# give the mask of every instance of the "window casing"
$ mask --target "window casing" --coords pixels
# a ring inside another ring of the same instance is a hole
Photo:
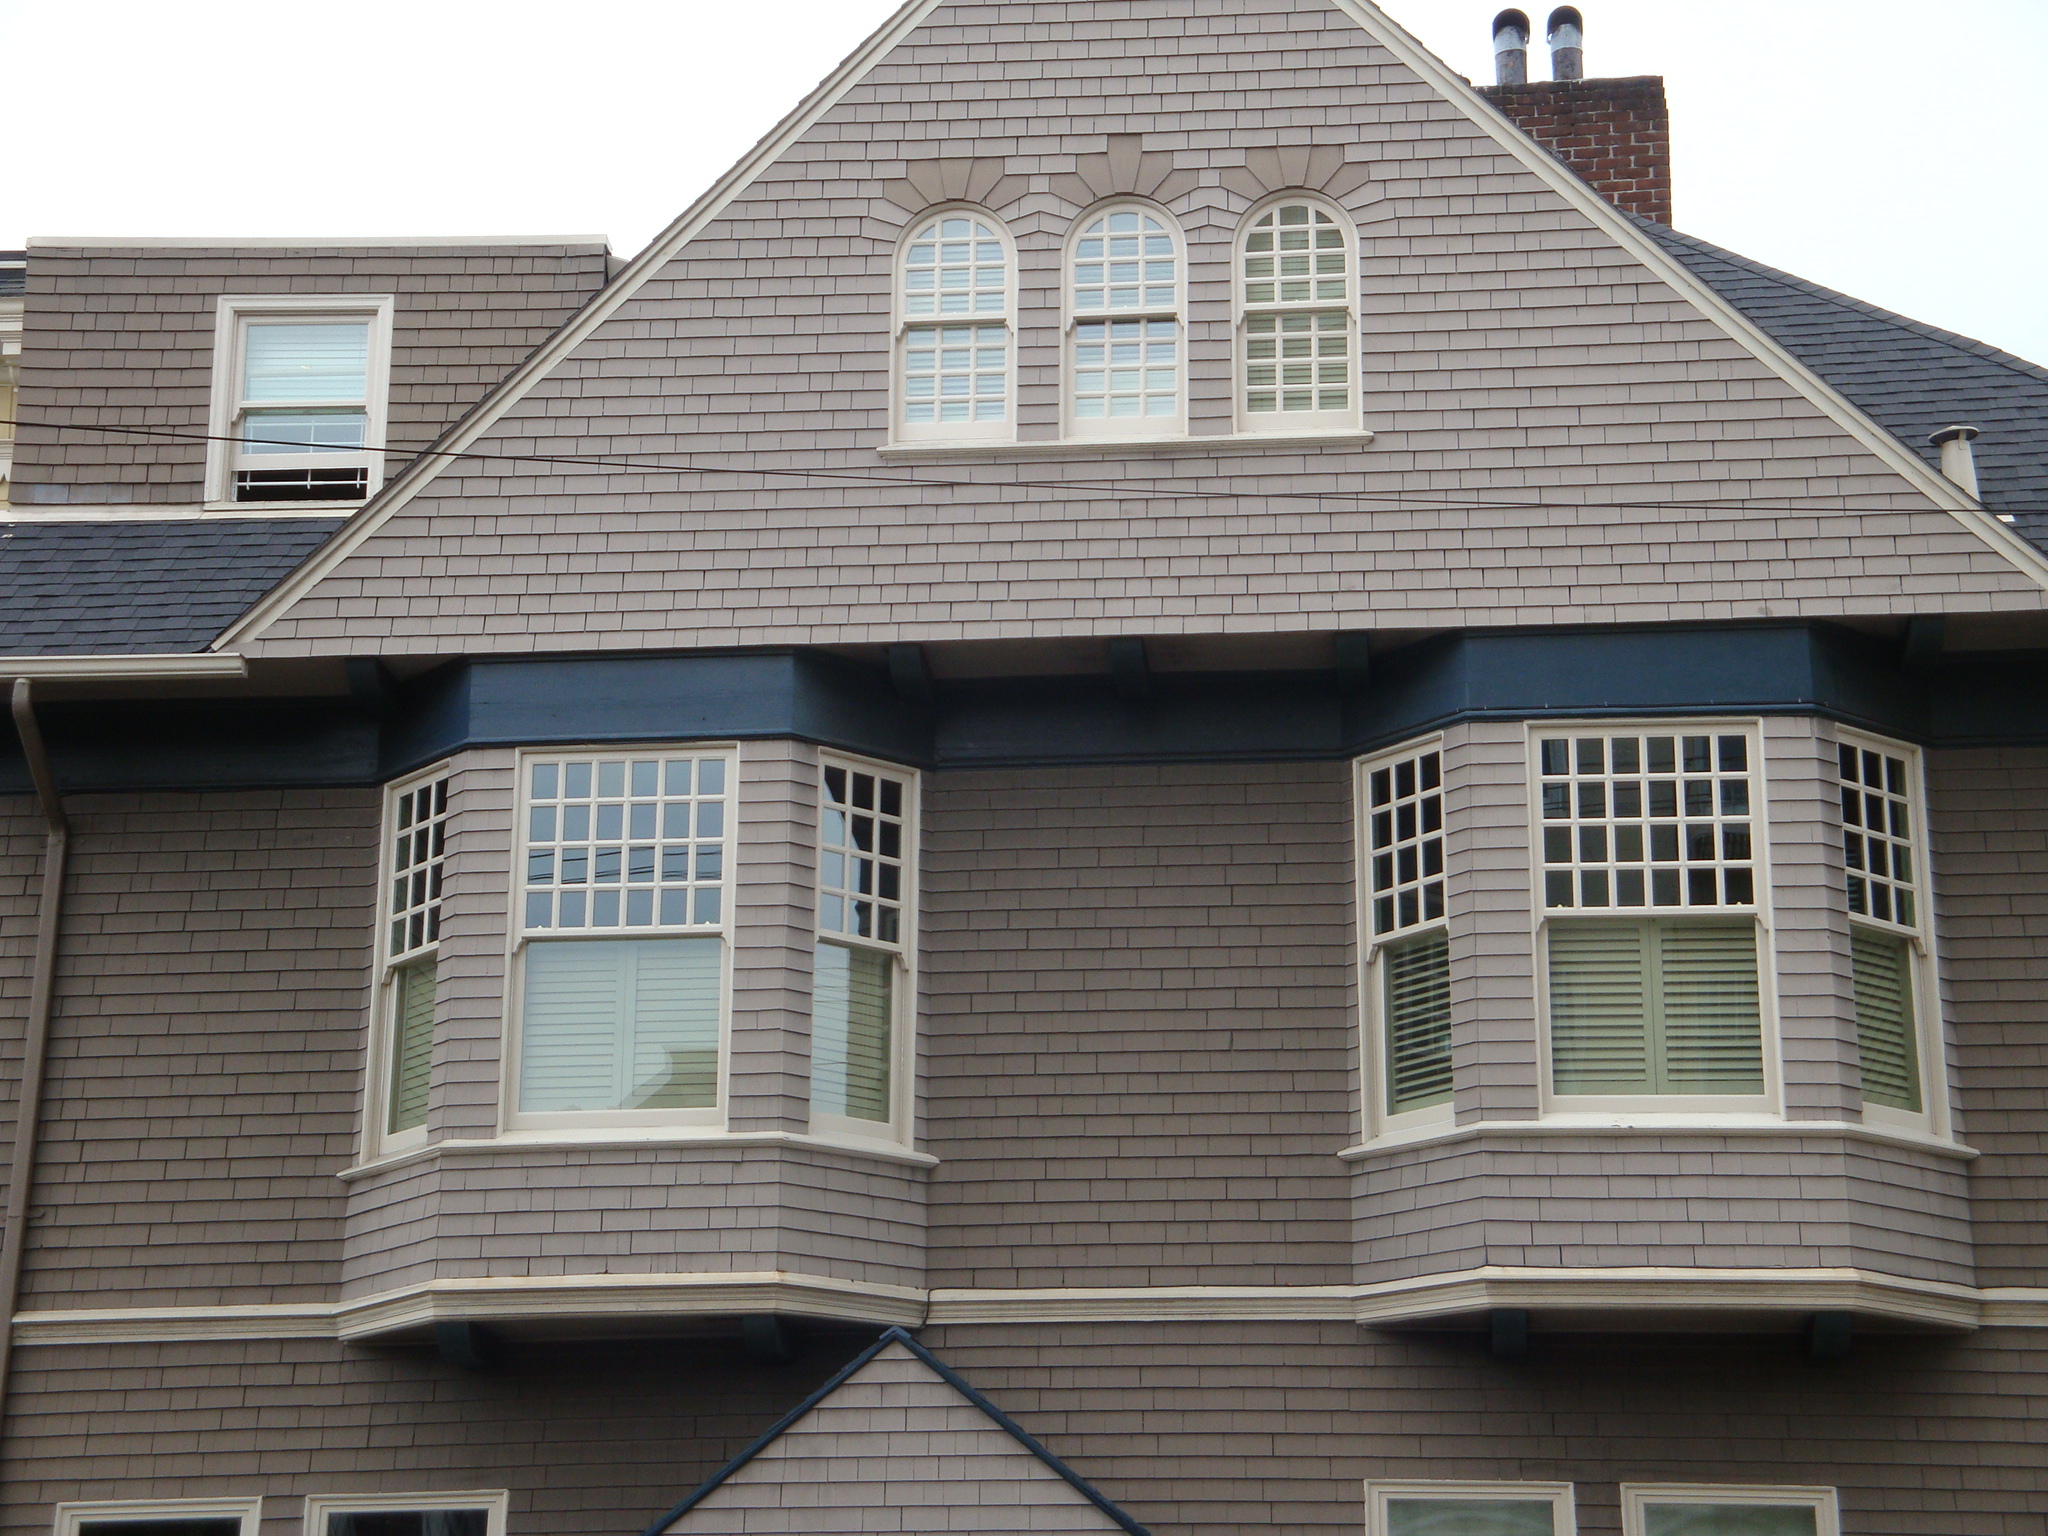
[[[879,764],[831,756],[820,763],[817,934],[814,956],[811,1083],[813,1128],[826,1134],[905,1139],[908,1127],[916,922],[917,782],[915,775]]]
[[[1008,233],[993,216],[974,208],[951,208],[921,215],[897,253],[893,435],[898,441],[1004,441],[1015,436],[1015,260]]]
[[[1815,1487],[1752,1487],[1709,1485],[1655,1485],[1621,1484],[1623,1536],[1841,1536],[1836,1489]]]
[[[1571,1484],[1412,1481],[1367,1483],[1367,1536],[1574,1536],[1576,1525],[1573,1489]]]
[[[59,1503],[55,1509],[53,1536],[257,1536],[261,1507],[261,1496],[241,1497]]]
[[[516,1128],[719,1123],[723,1096],[737,759],[731,748],[677,745],[624,749],[535,751],[520,756],[519,837],[513,937],[519,983],[507,1084],[508,1122]]]
[[[1449,945],[1446,925],[1445,800],[1442,739],[1429,738],[1359,762],[1356,787],[1366,1031],[1364,1080],[1369,1086],[1366,1134],[1382,1134],[1450,1118],[1452,1079]]]
[[[1853,988],[1865,1119],[1919,1127],[1927,1125],[1938,1099],[1929,1070],[1942,1059],[1938,1014],[1929,980],[1932,940],[1927,898],[1926,816],[1918,752],[1900,744],[1843,731],[1837,733],[1837,772],[1845,866],[1845,894],[1850,920]]]
[[[354,503],[374,493],[382,482],[387,425],[393,301],[389,296],[327,295],[269,295],[221,298],[217,317],[207,484],[208,502],[225,506]]]
[[[1360,420],[1357,331],[1355,238],[1350,222],[1338,209],[1306,197],[1286,196],[1253,212],[1237,241],[1238,355],[1237,417],[1240,430],[1293,432],[1355,428]]]
[[[399,1150],[426,1138],[436,1015],[438,955],[451,813],[452,774],[445,764],[394,785],[386,797],[382,861],[379,984],[376,997],[371,1074],[369,1143],[385,1150]]]
[[[302,1536],[505,1536],[508,1493],[504,1490],[399,1494],[308,1496],[305,1501]]]
[[[1092,211],[1077,221],[1067,255],[1067,421],[1072,435],[1118,437],[1177,434],[1185,431],[1186,397],[1183,242],[1175,223],[1163,211],[1141,204],[1122,204]]]
[[[1719,721],[1545,725],[1530,730],[1531,778],[1548,1099],[1557,1109],[1767,1112],[1777,1095],[1768,918],[1764,785],[1760,734],[1753,724]]]

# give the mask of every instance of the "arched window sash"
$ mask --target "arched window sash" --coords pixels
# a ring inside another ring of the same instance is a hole
[[[1124,436],[1174,434],[1185,430],[1185,342],[1182,323],[1182,248],[1179,234],[1163,213],[1141,206],[1120,206],[1089,213],[1078,224],[1068,257],[1068,422],[1074,435]]]
[[[1295,431],[1357,426],[1359,412],[1353,235],[1349,222],[1338,212],[1306,198],[1289,198],[1263,208],[1248,221],[1239,240],[1240,379],[1238,417],[1241,428],[1254,431]]]
[[[973,210],[953,209],[923,218],[901,249],[898,265],[895,434],[905,440],[1003,440],[1014,436],[1014,264],[1007,235],[991,217]]]

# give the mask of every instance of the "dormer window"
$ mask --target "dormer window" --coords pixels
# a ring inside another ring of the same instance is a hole
[[[390,299],[351,296],[224,298],[217,331],[213,437],[209,459],[210,501],[230,503],[353,503],[367,498],[382,481],[382,446],[389,367]]]
[[[1007,236],[989,215],[957,209],[925,219],[902,248],[899,265],[896,434],[903,439],[986,441],[1014,436],[1013,394],[1012,267]]]

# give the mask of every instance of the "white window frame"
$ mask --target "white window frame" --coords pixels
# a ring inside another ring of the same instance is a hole
[[[312,1495],[305,1497],[301,1536],[325,1536],[328,1515],[339,1513],[421,1513],[446,1510],[483,1509],[486,1515],[486,1536],[505,1536],[509,1501],[509,1490],[501,1490],[382,1494]]]
[[[240,1536],[258,1536],[261,1516],[262,1496],[57,1503],[54,1510],[53,1536],[82,1536],[83,1526],[94,1521],[237,1519],[240,1523]]]
[[[1006,223],[984,207],[969,203],[945,203],[925,209],[905,225],[890,262],[891,312],[889,375],[889,444],[996,444],[1016,441],[1018,425],[1019,274],[1016,243]],[[905,370],[906,337],[909,329],[950,325],[1001,325],[1007,334],[1005,387],[1008,419],[999,423],[909,423],[906,418],[907,401]],[[918,236],[930,223],[948,216],[968,217],[984,223],[1002,241],[1005,263],[1004,306],[1000,315],[914,316],[907,314],[904,274],[908,253]]]
[[[1454,1100],[1395,1113],[1387,1106],[1391,1079],[1386,1046],[1386,952],[1434,933],[1447,933],[1450,883],[1448,765],[1441,733],[1415,739],[1355,761],[1353,783],[1357,942],[1360,958],[1363,1096],[1362,1134],[1365,1139],[1405,1135],[1454,1122]],[[1439,755],[1444,778],[1446,915],[1380,935],[1374,932],[1373,912],[1370,777],[1375,770],[1433,751]]]
[[[449,794],[450,840],[457,797],[454,762],[445,760],[386,785],[381,809],[375,942],[377,963],[369,1032],[370,1052],[366,1068],[364,1149],[366,1157],[399,1152],[424,1144],[428,1138],[428,1125],[397,1132],[387,1130],[396,1058],[399,994],[396,982],[399,971],[423,960],[439,961],[439,938],[394,955],[390,939],[390,895],[397,873],[395,855],[397,800],[403,795],[444,778],[451,779]]]
[[[834,1140],[878,1141],[907,1146],[914,1140],[914,1126],[918,961],[921,902],[921,774],[903,765],[839,753],[821,753],[819,767],[818,803],[822,815],[825,768],[837,767],[852,772],[884,773],[903,782],[904,806],[903,889],[901,939],[894,945],[868,940],[847,947],[865,947],[896,955],[890,1045],[890,1118],[886,1124],[811,1109],[811,1133]],[[825,933],[818,923],[814,906],[814,933],[816,944],[843,942],[840,935]],[[814,863],[814,902],[822,896],[822,859]],[[823,850],[821,835],[813,859]]]
[[[376,494],[385,477],[385,448],[388,431],[394,295],[274,294],[222,296],[217,303],[205,478],[206,510],[235,510],[258,516],[360,506],[361,500],[263,502],[234,500],[234,482],[237,459],[234,442],[243,360],[242,337],[248,319],[277,320],[303,315],[311,319],[334,319],[358,316],[370,321],[365,434],[369,449],[275,455],[260,468],[284,470],[367,465],[366,499]]]
[[[1487,1500],[1547,1503],[1552,1511],[1553,1536],[1575,1536],[1577,1527],[1573,1484],[1567,1483],[1505,1482],[1430,1480],[1372,1481],[1366,1483],[1366,1536],[1389,1536],[1388,1504],[1394,1500]]]
[[[1547,1118],[1626,1115],[1632,1120],[1671,1124],[1783,1118],[1782,1050],[1779,1024],[1771,859],[1771,787],[1761,720],[1755,717],[1692,716],[1687,717],[1530,720],[1526,727],[1530,885],[1536,990],[1541,1114]],[[1553,1090],[1549,942],[1553,924],[1703,919],[1739,920],[1746,915],[1755,923],[1763,1087],[1758,1095],[1564,1095]],[[1748,736],[1754,798],[1750,811],[1755,902],[1749,905],[1545,908],[1540,743],[1543,736],[1735,734]]]
[[[1362,258],[1357,223],[1340,205],[1320,195],[1296,189],[1266,197],[1246,212],[1232,238],[1230,275],[1233,310],[1233,373],[1231,382],[1235,428],[1238,433],[1296,435],[1359,430],[1363,422],[1362,357],[1360,298]],[[1254,413],[1248,408],[1249,319],[1252,314],[1323,310],[1342,307],[1347,315],[1346,352],[1350,373],[1350,405],[1340,411]],[[1342,231],[1348,256],[1345,295],[1340,305],[1321,301],[1296,304],[1248,304],[1244,268],[1246,243],[1259,219],[1285,205],[1302,204],[1327,214]]]
[[[515,817],[508,873],[506,974],[506,1012],[503,1025],[500,1125],[511,1132],[559,1132],[573,1139],[578,1132],[652,1131],[678,1128],[723,1130],[729,1103],[736,892],[741,855],[746,842],[740,815],[740,788],[747,764],[742,745],[729,740],[549,745],[521,748],[515,758]],[[530,764],[536,760],[628,758],[668,754],[699,756],[723,755],[728,762],[724,867],[720,923],[556,933],[538,939],[528,933],[524,922],[525,870],[531,802]],[[589,943],[662,938],[715,937],[721,942],[715,1102],[711,1107],[587,1111],[521,1111],[518,1102],[523,1031],[525,953],[530,943]]]
[[[1187,435],[1190,378],[1187,297],[1188,243],[1180,222],[1161,206],[1140,198],[1121,197],[1093,206],[1074,221],[1062,249],[1060,282],[1062,303],[1061,344],[1062,412],[1067,436],[1097,440],[1172,438]],[[1075,414],[1078,398],[1075,353],[1078,326],[1083,322],[1172,319],[1177,326],[1177,408],[1173,417],[1081,418]],[[1077,247],[1088,226],[1120,211],[1133,211],[1160,221],[1175,243],[1174,295],[1170,311],[1147,306],[1127,311],[1081,311],[1077,308],[1074,269]]]
[[[1909,926],[1848,912],[1848,924],[1906,939],[1912,950],[1912,994],[1922,1107],[1917,1113],[1862,1100],[1861,1115],[1866,1124],[1927,1134],[1946,1139],[1949,1133],[1945,1031],[1940,1003],[1938,942],[1932,915],[1933,891],[1930,829],[1922,752],[1914,745],[1837,726],[1834,744],[1899,757],[1905,762],[1908,782],[1905,798],[1912,821],[1910,845],[1917,873],[1913,885],[1917,921]],[[1837,841],[1845,834],[1838,798],[1834,807]],[[1847,910],[1844,890],[1834,893]]]
[[[1620,1489],[1624,1536],[1644,1536],[1647,1506],[1664,1503],[1712,1503],[1769,1507],[1808,1507],[1816,1512],[1816,1536],[1841,1536],[1837,1490],[1832,1487],[1622,1483]]]

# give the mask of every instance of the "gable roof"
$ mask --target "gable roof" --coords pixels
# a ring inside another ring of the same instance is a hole
[[[1637,227],[1737,307],[1803,363],[1932,466],[1939,464],[1939,450],[1927,441],[1931,433],[1954,423],[1978,426],[1984,435],[1974,448],[1982,498],[1987,507],[2012,513],[2021,532],[2048,548],[2048,369],[1983,343],[1900,315],[1740,256],[1698,238],[1637,218]]]
[[[337,518],[104,522],[8,521],[0,531],[0,654],[103,654],[196,651],[309,556],[342,522]]]
[[[889,1329],[769,1430],[648,1527],[643,1536],[660,1536],[725,1486],[893,1348],[898,1348],[931,1372],[978,1413],[1130,1536],[1149,1536],[1148,1532],[910,1335],[900,1327]]]

